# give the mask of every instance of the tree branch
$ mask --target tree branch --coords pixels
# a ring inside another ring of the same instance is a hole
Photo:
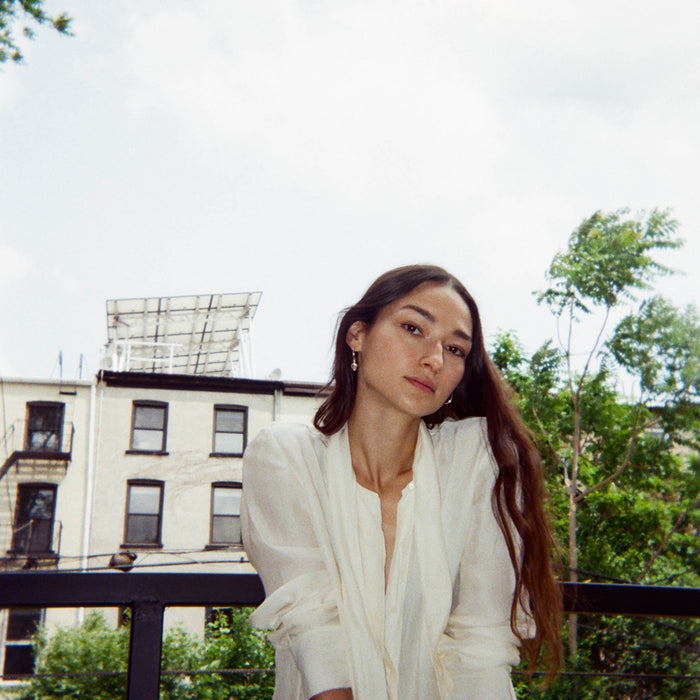
[[[574,403],[575,408],[577,404],[578,392],[574,391],[573,371],[571,355],[571,350],[573,327],[573,318],[574,314],[573,305],[573,299],[569,311],[569,322],[567,336],[567,343],[565,347],[565,353],[567,365],[567,370],[569,387]]]
[[[685,520],[690,511],[700,503],[700,498],[697,498],[694,502],[690,504],[686,510],[680,515],[671,529],[667,534],[662,542],[654,552],[640,575],[635,582],[637,585],[641,584],[648,574],[655,561],[661,554],[667,545],[671,538],[679,529]]]
[[[615,472],[593,486],[586,489],[576,496],[576,502],[578,503],[592,493],[602,489],[617,478],[629,465],[633,448],[637,437],[647,425],[645,424],[638,428],[638,423],[642,408],[642,404],[638,404],[631,435],[626,453],[621,465]]]
[[[565,460],[561,458],[551,441],[549,434],[544,427],[540,419],[536,409],[533,405],[532,412],[535,419],[541,432],[544,436],[555,460],[560,464],[564,474],[565,483],[568,484],[569,477]]]
[[[596,339],[586,360],[577,388],[577,394],[579,394],[581,390],[591,362],[594,355],[599,345],[608,321],[610,312],[610,306],[606,305],[605,315]]]

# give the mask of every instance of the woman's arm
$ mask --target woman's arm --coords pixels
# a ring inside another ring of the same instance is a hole
[[[314,525],[318,528],[320,508],[313,486],[311,472],[306,466],[317,458],[310,443],[308,431],[302,426],[279,424],[262,431],[247,448],[243,466],[243,498],[241,508],[241,520],[245,549],[265,586],[266,600],[251,617],[251,625],[272,631],[269,636],[288,667],[278,670],[278,676],[298,672],[308,698],[332,689],[349,688],[351,683],[344,636],[339,624],[336,591],[328,571]]]
[[[511,667],[519,663],[518,638],[511,629],[510,617],[515,585],[515,577],[504,536],[492,509],[492,496],[496,467],[485,435],[480,428],[477,434],[456,435],[457,459],[468,460],[468,471],[465,483],[452,484],[451,490],[462,493],[459,503],[453,505],[470,514],[461,525],[466,531],[459,564],[454,606],[438,648],[440,661],[447,681],[450,700],[481,700],[485,698],[503,700],[514,698],[510,676]]]
[[[353,700],[352,690],[348,688],[339,688],[325,691],[312,697],[310,700]]]

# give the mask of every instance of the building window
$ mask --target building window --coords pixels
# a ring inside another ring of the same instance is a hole
[[[247,408],[238,406],[214,406],[214,415],[213,455],[242,456],[246,445],[247,419]]]
[[[18,609],[8,609],[5,643],[5,651],[3,669],[4,678],[9,678],[28,675],[32,674],[34,669],[34,657],[31,638],[37,628],[41,623],[43,610],[31,608]]]
[[[46,451],[57,452],[61,451],[64,403],[36,402],[27,403],[27,425],[25,449],[29,451]]]
[[[127,483],[127,497],[125,531],[125,544],[137,546],[161,546],[162,509],[163,505],[163,482],[158,481],[132,480]]]
[[[152,452],[161,453],[165,451],[166,443],[168,403],[135,401],[133,405],[131,443],[130,450],[136,452]]]
[[[210,543],[213,547],[221,546],[241,545],[240,507],[241,495],[241,484],[237,482],[212,483]]]
[[[52,542],[54,523],[56,484],[20,484],[18,486],[13,531],[12,548],[13,553],[47,553],[52,551]]]

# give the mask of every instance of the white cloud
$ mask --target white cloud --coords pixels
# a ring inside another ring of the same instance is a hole
[[[32,47],[42,57],[20,69],[22,95],[2,114],[7,133],[2,192],[6,247],[0,249],[0,279],[32,282],[19,302],[4,309],[8,326],[23,324],[33,332],[12,357],[17,366],[44,366],[60,346],[77,354],[102,342],[104,298],[249,289],[264,291],[257,336],[263,374],[282,364],[287,379],[323,375],[334,312],[357,297],[376,274],[391,266],[420,259],[443,263],[463,278],[479,298],[489,330],[509,326],[538,343],[550,331],[550,319],[539,314],[530,291],[542,286],[543,271],[570,231],[597,208],[673,206],[688,241],[681,264],[691,272],[700,265],[695,172],[700,158],[700,53],[695,36],[700,5],[684,0],[663,7],[652,1],[592,0],[586,5],[565,0],[390,0],[338,2],[119,0],[113,13],[90,1],[75,9],[77,36],[67,39],[44,33]],[[697,298],[697,277],[689,277],[684,296]]]
[[[203,18],[201,12],[181,10],[154,13],[134,26],[131,44],[132,71],[138,86],[131,99],[137,112],[155,108],[161,114],[174,115],[198,141],[255,157],[275,176],[347,201],[393,209],[399,202],[414,201],[438,192],[449,199],[462,199],[464,192],[484,181],[489,155],[499,150],[498,120],[480,86],[453,65],[453,53],[442,46],[429,12],[414,6],[412,13],[395,12],[386,4],[335,6],[316,12],[279,12],[279,7],[264,3],[255,5],[255,12],[229,12],[230,5]]]
[[[132,19],[129,53],[134,85],[130,101],[137,117],[174,119],[200,147],[226,151],[231,160],[254,161],[269,177],[371,212],[401,212],[408,219],[430,207],[447,206],[465,211],[475,202],[498,207],[498,191],[520,194],[547,183],[571,194],[583,176],[608,191],[668,157],[678,157],[677,135],[667,133],[669,118],[677,127],[673,133],[685,133],[700,115],[697,93],[700,59],[688,13],[657,10],[653,3],[636,8],[631,15],[627,3],[596,0],[584,6],[548,0],[486,2],[464,3],[370,3],[302,4],[210,2],[207,14],[191,6],[153,5],[149,14],[140,3]],[[643,155],[641,144],[656,151],[653,163]],[[681,3],[696,18],[695,5]]]

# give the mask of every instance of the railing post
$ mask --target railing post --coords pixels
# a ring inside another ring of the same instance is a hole
[[[132,613],[126,700],[159,700],[159,688],[163,626],[164,606],[161,602],[149,601],[132,604]]]

